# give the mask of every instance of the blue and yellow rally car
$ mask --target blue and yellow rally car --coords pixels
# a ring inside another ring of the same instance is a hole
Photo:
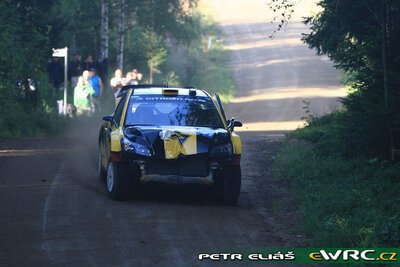
[[[121,98],[113,114],[103,117],[104,123],[100,129],[99,136],[99,157],[98,166],[100,179],[106,180],[106,187],[111,199],[118,200],[124,200],[129,192],[131,186],[138,186],[144,182],[166,178],[188,182],[203,181],[212,187],[213,196],[224,204],[235,205],[239,199],[241,184],[241,173],[240,162],[242,150],[240,137],[234,133],[234,128],[242,126],[240,122],[233,119],[227,121],[222,104],[217,93],[212,97],[205,91],[192,88],[187,88],[150,85],[130,85],[122,88],[119,94]]]

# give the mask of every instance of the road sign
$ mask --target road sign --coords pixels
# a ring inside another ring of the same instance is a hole
[[[66,46],[65,48],[61,48],[57,49],[53,48],[53,52],[52,56],[55,57],[64,57],[64,92],[63,111],[64,115],[66,115],[67,97],[67,85],[68,81],[67,78],[67,74],[68,64],[67,66],[68,58],[68,49]]]
[[[67,53],[67,48],[61,48],[57,49],[53,48],[53,50],[52,48],[53,52],[52,56],[55,57],[66,57]]]

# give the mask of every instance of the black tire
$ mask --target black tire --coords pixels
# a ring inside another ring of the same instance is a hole
[[[126,199],[129,193],[130,185],[130,181],[128,173],[128,167],[127,163],[121,162],[113,162],[110,160],[108,161],[107,170],[106,189],[111,199],[121,201]]]
[[[98,159],[98,177],[100,181],[105,181],[107,176],[107,174],[106,170],[103,165],[101,160],[102,158],[102,153],[101,144],[99,144]]]
[[[241,185],[241,170],[240,166],[236,165],[229,165],[231,166],[226,166],[221,170],[214,172],[213,177],[214,183],[212,187],[212,192],[214,199],[226,205],[235,206],[237,203],[240,195]]]
[[[131,189],[135,192],[139,189],[140,185],[141,170],[138,164],[130,164],[128,170]]]

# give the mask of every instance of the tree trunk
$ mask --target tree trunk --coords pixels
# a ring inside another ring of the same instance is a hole
[[[386,0],[381,0],[382,16],[382,25],[381,29],[382,41],[382,60],[383,76],[384,96],[384,101],[385,109],[388,110],[389,108],[389,99],[388,80],[388,76],[387,55],[387,23]]]
[[[390,101],[390,96],[388,76],[389,71],[388,70],[388,65],[387,61],[388,55],[388,45],[387,38],[388,22],[387,24],[388,13],[390,9],[389,2],[388,0],[381,0],[382,24],[381,28],[382,42],[382,61],[383,79],[384,97],[385,115],[385,119],[388,133],[390,150],[390,158],[393,162],[395,159],[395,152],[393,130],[390,117],[391,109],[389,99]]]
[[[153,82],[153,67],[151,62],[150,61],[149,68],[149,83],[152,84]]]
[[[108,0],[102,0],[101,3],[101,45],[100,49],[103,54],[104,52],[104,58],[108,58],[109,35],[109,5]]]
[[[120,0],[119,3],[119,18],[118,37],[118,46],[117,61],[117,65],[119,69],[123,70],[124,47],[125,31],[126,20],[125,17],[125,0]]]
[[[76,29],[74,28],[71,33],[70,40],[70,49],[69,47],[71,54],[72,55],[76,53]]]
[[[91,51],[94,51],[94,55],[92,55],[96,58],[98,54],[99,50],[98,52],[98,46],[97,31],[97,30],[99,30],[94,27],[92,27],[93,39],[93,50]]]

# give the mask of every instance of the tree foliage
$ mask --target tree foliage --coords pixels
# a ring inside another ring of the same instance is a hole
[[[318,55],[327,55],[335,63],[336,67],[344,70],[347,76],[352,78],[346,82],[352,87],[350,95],[342,100],[346,111],[341,118],[341,126],[342,141],[350,154],[356,153],[386,157],[392,160],[400,158],[400,89],[400,78],[398,74],[400,70],[400,52],[398,48],[400,44],[400,0],[322,0],[317,2],[322,7],[322,11],[310,17],[305,18],[304,23],[310,25],[311,33],[304,34],[303,40],[310,48],[316,49]],[[279,22],[278,28],[272,33],[271,38],[288,23],[296,6],[296,2],[292,0],[268,0],[267,5],[277,16],[272,20]]]
[[[380,156],[393,159],[398,156],[400,145],[400,81],[398,73],[400,72],[400,53],[398,49],[400,40],[400,28],[399,1],[377,0],[356,1],[352,0],[324,0],[319,3],[324,10],[314,16],[306,18],[305,23],[311,25],[311,33],[304,35],[303,39],[311,48],[315,48],[318,54],[328,55],[338,67],[350,73],[352,80],[351,84],[354,90],[348,97],[342,100],[346,110],[342,123],[343,127],[343,142],[354,152]]]
[[[19,77],[38,72],[40,68],[40,62],[45,53],[39,48],[46,46],[48,39],[45,33],[45,24],[36,22],[40,16],[42,10],[42,6],[32,6],[26,2],[2,1],[0,4],[0,36],[1,40],[0,44],[0,48],[2,52],[0,56],[0,80],[4,82],[9,81],[14,81]]]
[[[51,56],[52,48],[68,47],[71,55],[76,52],[84,57],[90,54],[97,58],[101,48],[102,37],[101,33],[102,13],[102,4],[107,1],[109,18],[109,56],[108,60],[110,69],[115,66],[117,57],[118,13],[118,0],[59,0],[52,1],[42,0],[5,0],[0,2],[0,48],[2,52],[0,56],[0,115],[0,125],[8,125],[15,120],[10,113],[19,114],[21,121],[25,120],[30,123],[36,120],[29,118],[37,114],[43,114],[41,118],[45,121],[47,115],[56,109],[55,101],[59,92],[55,91],[48,85],[46,67],[48,60]],[[192,9],[197,0],[166,0],[162,1],[150,0],[126,0],[124,7],[126,13],[125,26],[126,31],[124,63],[128,68],[136,67],[148,77],[149,66],[153,67],[153,72],[160,72],[168,54],[168,46],[172,40],[183,43],[189,43],[193,37],[192,24]],[[40,81],[40,103],[36,113],[26,112],[23,101],[20,103],[15,85],[19,79],[28,77]],[[159,80],[163,79],[159,73]],[[170,75],[168,71],[164,76]]]
[[[293,11],[294,13],[295,4],[293,1],[289,0],[270,0],[268,1],[267,2],[267,7],[275,14],[276,14],[272,20],[271,19],[271,23],[278,23],[276,29],[270,34],[269,39],[273,39],[277,32],[281,30],[285,27],[286,27],[292,16]]]

